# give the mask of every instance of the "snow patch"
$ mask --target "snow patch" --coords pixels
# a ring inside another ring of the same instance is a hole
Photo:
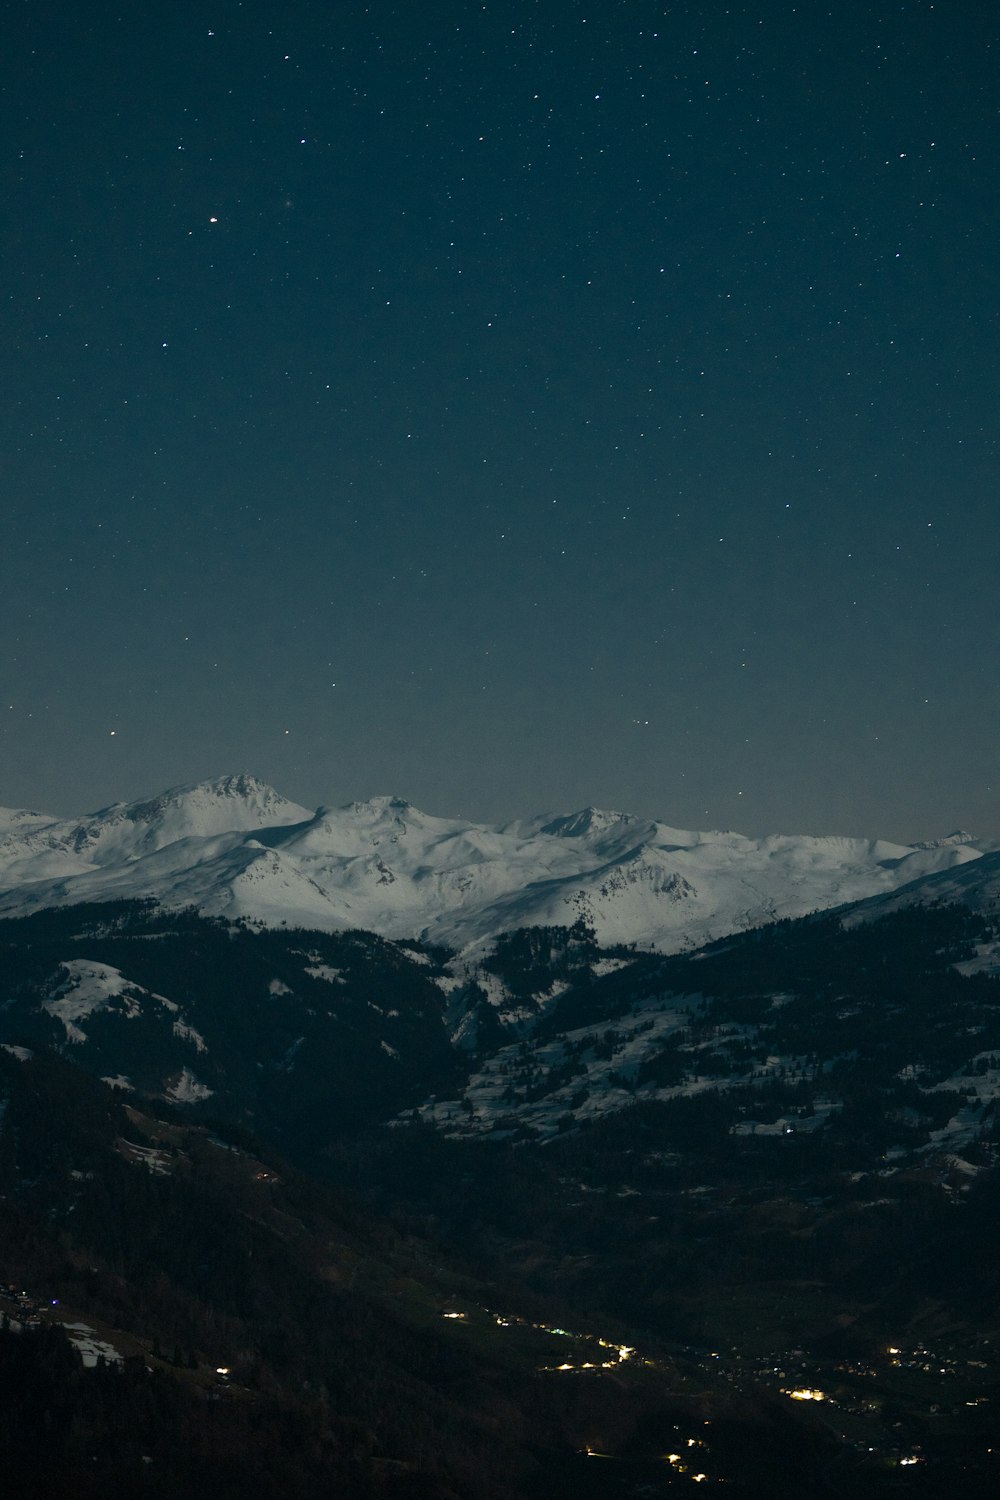
[[[197,1103],[212,1096],[214,1091],[198,1080],[190,1070],[186,1067],[169,1082],[165,1092],[166,1097],[176,1103]]]
[[[132,983],[116,968],[108,964],[81,959],[70,959],[62,962],[55,978],[54,988],[42,1005],[43,1010],[63,1023],[68,1041],[75,1044],[87,1042],[86,1031],[80,1023],[101,1012],[113,1010],[127,1020],[136,1018],[142,1014],[144,1000],[176,1014],[180,1008],[174,1002]]]
[[[100,1339],[94,1329],[82,1322],[62,1323],[70,1341],[78,1351],[86,1368],[95,1368],[101,1360],[109,1364],[123,1364],[122,1354],[108,1342]]]
[[[180,1039],[191,1041],[199,1053],[207,1052],[207,1046],[201,1034],[192,1026],[177,1019],[172,1026],[173,1034]]]
[[[324,964],[313,964],[305,967],[304,972],[310,976],[331,983],[345,983],[342,977],[342,971]]]

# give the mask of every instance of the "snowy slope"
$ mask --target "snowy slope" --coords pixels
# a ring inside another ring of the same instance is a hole
[[[87,1040],[87,1024],[93,1017],[109,1013],[124,1020],[136,1020],[143,1016],[164,1022],[173,1036],[190,1043],[197,1052],[205,1051],[205,1044],[195,1028],[188,1024],[178,1004],[129,980],[121,971],[111,965],[86,959],[70,958],[64,960],[51,980],[47,997],[42,1001],[41,1009],[62,1022],[68,1042],[83,1043]]]
[[[539,924],[566,926],[583,916],[602,944],[631,943],[674,951],[766,922],[875,896],[890,896],[909,882],[930,875],[958,880],[991,849],[966,835],[913,847],[859,839],[782,836],[754,839],[730,832],[691,832],[625,814],[588,809],[564,817],[540,817],[493,827],[427,815],[398,798],[383,797],[311,813],[245,774],[169,791],[148,801],[114,806],[77,819],[59,820],[35,813],[0,811],[0,914],[17,915],[55,905],[143,896],[173,908],[194,906],[211,915],[328,930],[363,928],[392,937],[418,936],[461,949],[483,944],[499,931]]]
[[[1000,913],[1000,849],[985,853],[971,865],[966,861],[918,872],[923,877],[901,890],[869,904],[852,916],[851,921],[871,920],[913,906],[941,904],[959,904],[986,915]]]
[[[869,901],[847,916],[845,922],[848,927],[912,907],[943,905],[964,906],[993,921],[1000,915],[1000,850],[993,850],[974,862],[932,872],[897,891]],[[958,965],[963,973],[1000,975],[1000,938],[990,937],[978,945],[975,957]]]
[[[61,820],[35,813],[0,808],[0,880],[5,888],[21,880],[36,881],[50,876],[64,879],[141,859],[184,838],[241,833],[309,819],[309,812],[286,799],[253,777],[237,774],[194,786],[172,789],[146,801],[130,804],[119,803],[80,818]]]

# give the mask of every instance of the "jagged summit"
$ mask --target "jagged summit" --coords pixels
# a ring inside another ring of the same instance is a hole
[[[308,810],[293,803],[258,778],[243,773],[168,789],[157,796],[130,804],[118,803],[90,817],[84,838],[77,837],[78,845],[89,842],[103,846],[139,839],[145,848],[162,848],[182,838],[198,838],[301,822],[310,817]]]
[[[171,788],[146,801],[132,804],[128,809],[130,816],[136,821],[145,818],[152,819],[168,808],[177,806],[208,807],[216,803],[224,804],[228,810],[236,804],[263,815],[277,814],[280,819],[289,808],[300,814],[304,810],[291,802],[267,783],[249,773],[243,772]],[[115,807],[122,808],[126,805],[118,803]]]
[[[412,812],[416,811],[412,804],[404,798],[391,794],[384,794],[360,801],[356,801],[350,805],[359,812],[367,812],[382,813],[391,811],[395,813]]]
[[[51,816],[34,810],[0,807],[0,837],[12,831],[22,831],[32,826],[43,826],[53,821]]]
[[[286,800],[269,785],[251,773],[245,771],[225,775],[197,783],[176,788],[164,795],[170,796],[194,792],[202,792],[222,797],[249,800],[274,801],[284,802]]]
[[[543,834],[555,837],[572,838],[581,837],[593,833],[604,833],[611,829],[618,830],[622,824],[636,824],[639,820],[632,815],[616,811],[606,811],[590,806],[574,813],[555,818],[545,823],[539,831]]]
[[[967,831],[959,829],[940,839],[931,841],[921,842],[913,847],[923,849],[934,849],[952,846],[959,846],[977,843],[975,835]]]

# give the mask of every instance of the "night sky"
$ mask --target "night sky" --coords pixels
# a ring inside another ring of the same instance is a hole
[[[0,803],[69,813],[244,768],[309,806],[395,792],[431,812],[490,820],[596,803],[692,827],[935,838],[960,825],[1000,839],[998,355],[1000,19],[983,0],[665,5],[636,0],[390,3],[319,0],[26,4],[4,4],[2,458]]]

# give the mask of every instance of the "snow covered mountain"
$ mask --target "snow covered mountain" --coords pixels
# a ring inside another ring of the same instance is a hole
[[[60,905],[148,896],[166,908],[195,907],[207,915],[330,931],[361,928],[395,938],[416,937],[462,949],[481,947],[502,931],[537,925],[568,926],[583,917],[604,945],[631,943],[668,952],[694,947],[729,933],[874,896],[888,896],[925,875],[961,881],[970,865],[997,848],[965,834],[914,847],[861,839],[783,835],[754,839],[731,832],[689,832],[626,814],[588,809],[563,817],[538,817],[495,827],[427,815],[399,798],[385,797],[309,812],[251,776],[238,775],[171,790],[144,802],[116,805],[79,818],[59,819],[21,810],[0,810],[0,915],[14,916]]]

